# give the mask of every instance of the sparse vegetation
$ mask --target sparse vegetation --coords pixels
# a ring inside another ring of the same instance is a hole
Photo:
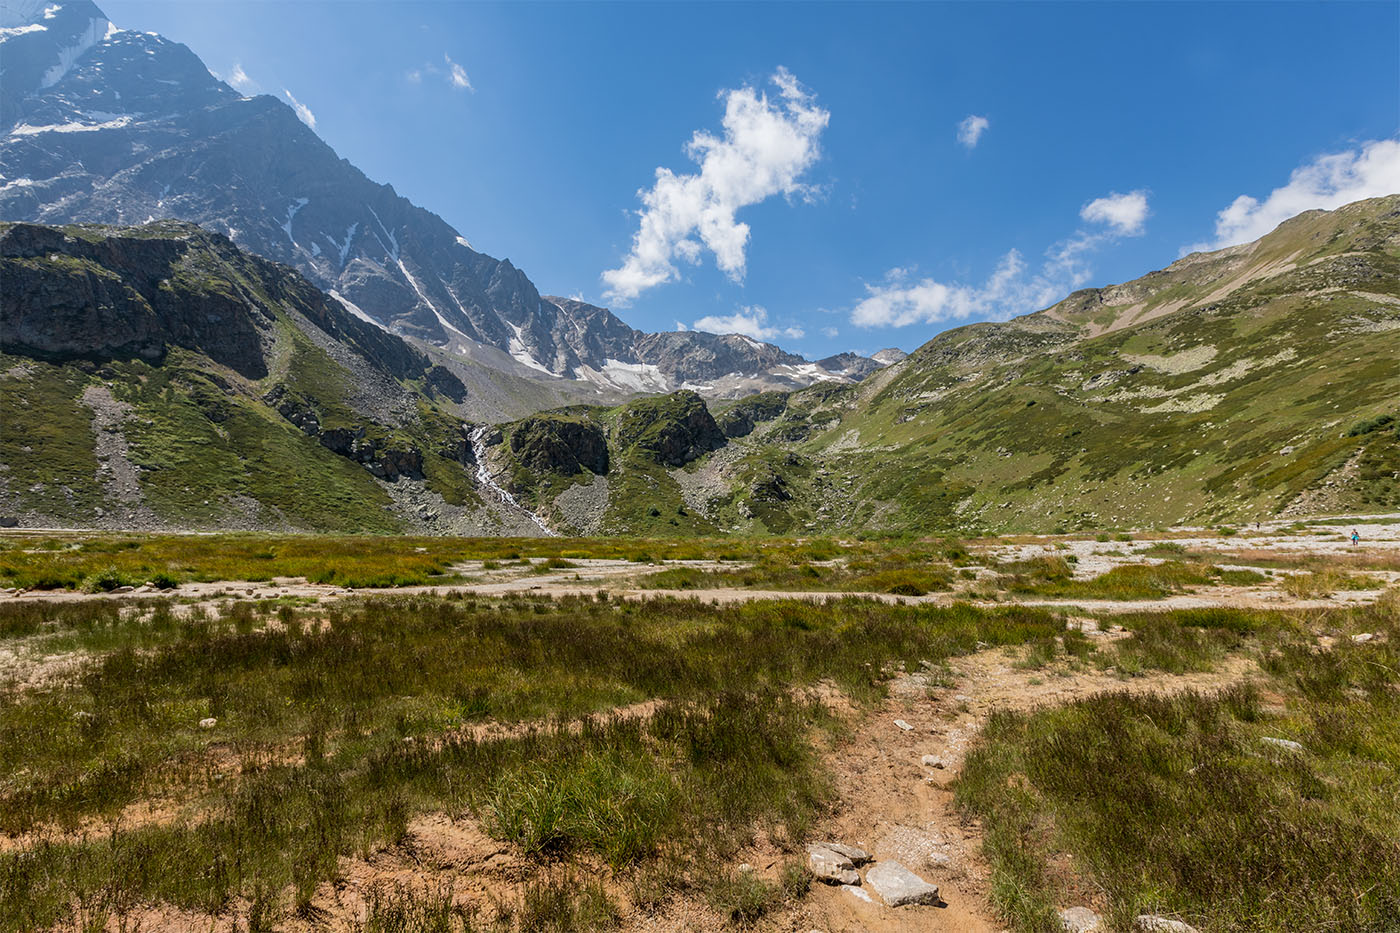
[[[1281,645],[1265,651],[1266,689],[1284,699],[1283,707],[1264,703],[1259,687],[1245,685],[1210,694],[1188,692],[1173,696],[1109,694],[1033,713],[994,712],[965,767],[957,792],[961,804],[987,822],[986,850],[993,863],[993,897],[1019,930],[1053,929],[1053,908],[1065,902],[1067,890],[1089,885],[1105,894],[1110,922],[1123,929],[1142,911],[1180,917],[1204,930],[1393,929],[1400,920],[1400,827],[1394,819],[1399,753],[1400,619],[1394,601],[1314,621],[1342,631],[1383,632],[1386,638],[1358,645],[1345,638],[1321,654],[1296,630],[1273,628]],[[1185,627],[1137,629],[1153,650],[1179,643]],[[1235,632],[1251,620],[1220,617],[1215,632]],[[1300,753],[1262,741],[1268,736],[1302,743]]]

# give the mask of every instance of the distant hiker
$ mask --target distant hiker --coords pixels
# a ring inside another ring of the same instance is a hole
[[[1354,528],[1350,535],[1351,544],[1355,546],[1359,544],[1360,537],[1358,532]]]

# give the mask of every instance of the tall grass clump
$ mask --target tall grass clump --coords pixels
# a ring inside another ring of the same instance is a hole
[[[1091,886],[1105,893],[1111,923],[1126,929],[1141,912],[1178,916],[1203,929],[1258,931],[1287,929],[1388,930],[1400,925],[1400,825],[1394,818],[1394,802],[1400,792],[1400,619],[1392,605],[1331,617],[1347,631],[1363,628],[1380,636],[1360,645],[1345,639],[1328,652],[1283,630],[1264,660],[1269,690],[1286,698],[1284,709],[1265,705],[1251,683],[1211,693],[1189,692],[1171,696],[1112,693],[1033,713],[995,712],[969,755],[957,789],[959,803],[987,825],[986,850],[993,866],[993,893],[1000,910],[1022,929],[1049,929],[1049,906],[1065,903],[1069,891]],[[1278,737],[1301,743],[1301,753],[1262,741]]]

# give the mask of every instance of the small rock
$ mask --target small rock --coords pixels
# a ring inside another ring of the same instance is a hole
[[[1197,929],[1182,921],[1163,917],[1156,915],[1144,915],[1136,916],[1134,923],[1134,929],[1143,933],[1200,933]]]
[[[820,846],[809,846],[809,868],[815,878],[828,884],[859,885],[861,880],[851,860],[842,855]]]
[[[1065,909],[1059,912],[1062,926],[1066,933],[1093,933],[1101,928],[1101,919],[1094,911],[1088,908],[1079,906]]]
[[[901,729],[907,731],[911,731],[914,727],[903,719],[895,719],[894,724]]]
[[[970,703],[971,699],[968,695],[958,694],[954,698],[957,702],[962,703]]]
[[[1354,643],[1363,644],[1372,641],[1376,636],[1372,633],[1361,633],[1352,636],[1351,639]]]
[[[897,861],[884,861],[869,869],[865,880],[889,906],[896,907],[911,904],[939,904],[939,888],[935,885],[928,883]]]
[[[198,726],[203,729],[210,729],[215,727],[218,722],[217,718],[209,717],[200,720]]]
[[[872,856],[863,849],[835,842],[821,842],[816,847],[825,849],[849,860],[856,866],[866,864],[872,860]]]
[[[742,874],[751,874],[754,870],[753,866],[748,863],[742,863],[737,866],[737,871]]]
[[[1260,741],[1297,753],[1302,753],[1304,748],[1299,742],[1273,737],[1263,737]]]
[[[131,593],[135,588],[129,585],[117,586],[112,592],[120,594]]]
[[[921,760],[922,765],[932,768],[939,769],[945,768],[945,764],[940,757],[932,755],[924,755]]]
[[[840,889],[862,901],[870,903],[874,901],[863,888],[853,885],[842,885]]]

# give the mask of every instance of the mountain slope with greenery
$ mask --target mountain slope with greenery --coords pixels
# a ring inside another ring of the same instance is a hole
[[[290,269],[243,253],[226,238],[184,223],[162,222],[139,228],[0,224],[0,259],[5,283],[0,338],[0,514],[22,525],[158,528],[269,528],[368,532],[496,530],[502,521],[487,515],[476,491],[469,427],[455,414],[466,393],[460,380],[391,334],[359,320]]]
[[[708,474],[700,514],[725,530],[774,533],[979,531],[1040,531],[1247,522],[1282,516],[1395,510],[1400,497],[1400,196],[1299,215],[1256,243],[1186,257],[1168,268],[1122,285],[1078,292],[1048,310],[1009,321],[969,325],[941,334],[906,359],[857,386],[818,385],[795,393],[758,395],[718,412],[731,446],[675,474]]]

